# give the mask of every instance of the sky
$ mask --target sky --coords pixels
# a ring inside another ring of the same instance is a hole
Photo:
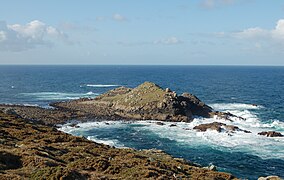
[[[284,0],[279,0],[162,0],[141,0],[137,1],[129,0],[51,0],[47,1],[29,0],[2,0],[0,8],[0,64],[59,64],[130,65],[263,65],[284,66]]]

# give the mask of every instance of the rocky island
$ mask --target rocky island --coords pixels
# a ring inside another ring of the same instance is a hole
[[[81,99],[72,101],[53,103],[52,106],[63,110],[83,113],[87,116],[92,117],[102,117],[105,119],[121,119],[154,120],[168,121],[189,122],[196,116],[206,117],[221,116],[228,118],[233,114],[217,112],[193,95],[189,93],[184,93],[180,96],[175,92],[170,90],[169,88],[163,89],[157,85],[151,82],[146,82],[133,89],[132,88],[120,87],[101,95],[93,99]]]

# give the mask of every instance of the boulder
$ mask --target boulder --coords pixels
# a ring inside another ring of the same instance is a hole
[[[156,122],[157,125],[166,125],[164,123],[160,122]]]
[[[272,131],[264,131],[257,134],[260,135],[261,135],[269,137],[283,137],[283,136],[280,132]]]

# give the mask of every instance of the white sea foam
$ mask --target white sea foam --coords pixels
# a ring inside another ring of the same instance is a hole
[[[86,138],[95,142],[105,144],[111,146],[113,146],[119,148],[125,148],[125,146],[117,140],[104,139],[100,139],[95,136],[89,136]]]
[[[22,106],[35,107],[39,107],[39,105],[37,104],[28,104],[30,103],[19,104],[15,103],[17,104],[13,103],[2,103],[5,105],[14,106],[12,105]]]
[[[105,84],[88,84],[85,86],[90,87],[102,88],[113,87],[117,87],[122,85]]]
[[[250,125],[246,125],[246,123],[244,120],[242,123],[238,122],[235,123],[221,119],[217,119],[211,118],[206,119],[198,118],[200,119],[195,119],[190,123],[184,123],[180,122],[175,124],[178,126],[170,127],[171,122],[166,122],[164,126],[153,124],[149,125],[149,123],[145,122],[138,122],[146,126],[135,128],[141,128],[145,130],[149,130],[163,138],[167,138],[178,142],[191,147],[197,147],[201,145],[207,145],[223,151],[227,151],[244,152],[251,154],[256,155],[262,158],[284,158],[284,138],[280,137],[268,137],[257,135],[258,132],[265,131],[274,130],[271,124],[263,124],[263,126],[267,126],[270,125],[271,127],[254,127]],[[248,130],[253,133],[247,133],[240,131],[234,132],[236,133],[222,132],[220,133],[214,130],[208,130],[205,132],[199,132],[193,129],[194,126],[204,123],[216,122],[216,121],[232,125],[236,125],[242,129]],[[281,133],[284,134],[284,129],[282,129]],[[282,128],[284,127],[282,123]]]
[[[167,138],[183,145],[191,147],[209,146],[222,151],[235,152],[243,152],[261,157],[262,158],[280,158],[284,159],[284,137],[267,137],[256,134],[263,131],[277,131],[284,134],[284,123],[278,120],[274,120],[270,122],[262,122],[255,111],[256,108],[266,108],[264,107],[256,107],[252,105],[244,104],[215,104],[215,107],[219,107],[221,109],[230,109],[231,112],[246,119],[234,118],[233,122],[224,119],[216,118],[196,118],[190,123],[181,122],[173,123],[177,125],[170,127],[173,122],[162,122],[166,125],[160,125],[156,124],[156,121],[136,121],[131,123],[139,125],[140,126],[130,126],[138,131],[147,131],[157,135],[162,138]],[[97,128],[118,128],[124,126],[128,126],[128,124],[124,122],[113,122],[96,122],[82,123],[78,124],[79,128],[72,127],[65,125],[59,129],[72,134],[77,134],[81,132]],[[211,123],[213,122],[220,122],[229,125],[233,125],[245,130],[251,131],[251,133],[247,133],[240,131],[234,133],[230,132],[219,132],[212,130],[208,130],[204,132],[199,132],[193,129],[197,125],[207,123]],[[120,147],[123,143],[119,142],[119,139],[101,139],[95,134],[87,138],[97,142],[108,143],[108,144]]]
[[[99,95],[98,93],[89,92],[85,93],[70,93],[52,92],[37,92],[35,93],[21,93],[21,95],[27,96],[31,96],[36,98],[38,100],[72,100],[81,98],[86,97],[95,97]]]
[[[263,106],[254,104],[250,104],[234,103],[217,103],[213,104],[209,104],[209,106],[210,106],[215,110],[221,111],[228,110],[242,110],[257,109],[264,108]]]
[[[79,123],[76,122],[77,121],[72,121],[72,122],[59,126],[59,128],[58,129],[64,132],[75,135],[84,135],[85,132],[90,130],[102,128],[117,128],[122,126],[126,126],[128,124],[118,121],[115,122],[113,121],[93,122]],[[115,139],[99,138],[98,138],[95,134],[91,136],[87,136],[87,139],[94,141],[98,143],[102,143],[108,145],[120,148],[125,148],[124,144]],[[74,123],[77,123],[76,126],[77,127],[73,126],[70,125]]]

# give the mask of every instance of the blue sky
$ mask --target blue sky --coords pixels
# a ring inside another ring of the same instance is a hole
[[[153,1],[147,0],[134,1],[128,0],[59,0],[40,1],[32,0],[7,0],[0,3],[0,64],[132,64],[169,65],[173,64],[186,65],[284,65],[284,0],[269,1],[265,0],[160,0]]]

